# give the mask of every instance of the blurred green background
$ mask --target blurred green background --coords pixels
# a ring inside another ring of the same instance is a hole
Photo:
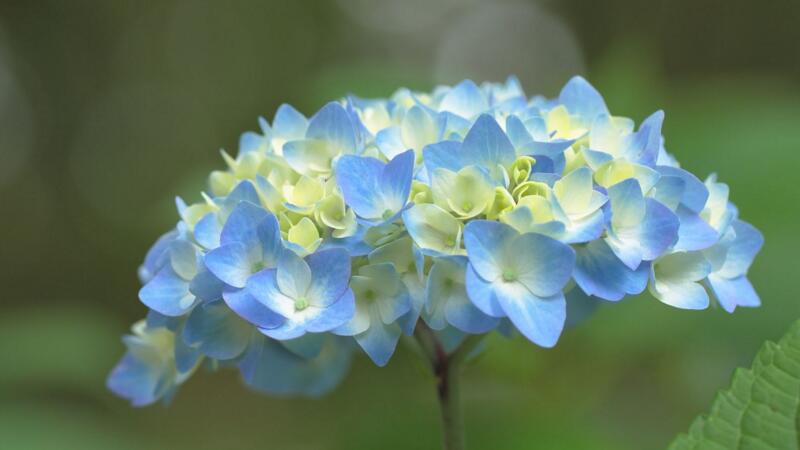
[[[134,409],[104,390],[104,377],[124,350],[119,338],[146,310],[137,300],[136,269],[151,242],[177,221],[173,196],[196,200],[210,170],[223,167],[218,148],[236,149],[238,135],[287,101],[309,115],[328,100],[350,93],[383,97],[402,84],[421,89],[464,78],[500,80],[517,73],[527,93],[553,96],[572,73],[584,74],[603,92],[613,112],[640,120],[658,107],[666,110],[665,143],[686,168],[703,178],[714,170],[729,186],[743,218],[763,230],[767,243],[750,273],[765,306],[728,315],[718,308],[699,312],[676,311],[645,296],[602,307],[592,319],[565,333],[555,350],[544,350],[523,341],[492,340],[489,351],[468,370],[463,386],[468,438],[472,449],[661,449],[710,404],[716,390],[726,385],[735,366],[748,365],[763,339],[777,339],[800,314],[798,271],[800,208],[800,1],[759,2],[684,0],[641,2],[633,0],[577,1],[338,0],[331,2],[172,0],[150,1],[0,1],[0,287],[0,449],[434,449],[440,444],[433,388],[405,349],[383,370],[360,357],[341,388],[320,400],[267,398],[244,389],[234,372],[200,373],[184,386],[171,406]]]

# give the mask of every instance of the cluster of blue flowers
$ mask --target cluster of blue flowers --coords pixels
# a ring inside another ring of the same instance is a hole
[[[588,302],[613,302],[648,289],[656,299],[680,309],[708,308],[711,294],[728,313],[738,306],[759,306],[759,299],[745,275],[763,240],[759,231],[739,219],[726,187],[712,175],[704,182],[680,167],[664,147],[661,130],[664,112],[653,113],[637,129],[631,119],[611,115],[598,91],[578,76],[565,85],[557,99],[527,98],[516,80],[479,86],[469,80],[425,94],[401,89],[389,99],[367,100],[352,97],[326,105],[309,119],[288,105],[280,106],[271,124],[261,118],[260,131],[243,133],[235,159],[223,151],[228,170],[212,172],[203,201],[189,205],[177,199],[180,222],[152,246],[139,272],[143,285],[138,297],[151,310],[124,340],[129,350],[108,378],[109,388],[138,406],[167,398],[199,367],[236,366],[249,386],[268,393],[318,395],[334,387],[345,376],[354,352],[360,348],[380,367],[388,363],[402,334],[411,335],[421,321],[448,343],[496,330],[508,335],[518,332],[542,348],[556,345],[570,309]]]

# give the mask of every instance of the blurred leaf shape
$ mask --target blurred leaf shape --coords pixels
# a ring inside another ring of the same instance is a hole
[[[66,408],[56,405],[30,405],[13,403],[0,406],[0,448],[20,450],[64,450],[68,449],[97,450],[111,449],[128,450],[147,448],[155,448],[147,437],[135,435],[119,427],[108,418],[75,408]]]
[[[80,389],[87,392],[104,393],[104,376],[122,347],[117,335],[119,330],[113,319],[102,313],[73,306],[66,308],[50,307],[46,309],[20,309],[5,313],[0,319],[0,355],[5,363],[0,366],[0,387],[47,385]]]
[[[778,343],[767,341],[759,351],[750,370],[740,368],[735,372],[730,388],[718,394],[708,415],[698,417],[691,426],[688,433],[679,435],[670,446],[670,450],[707,449],[800,449],[800,435],[797,424],[800,417],[800,321],[796,321]]]

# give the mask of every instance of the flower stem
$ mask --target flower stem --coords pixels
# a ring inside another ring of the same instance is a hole
[[[444,450],[465,450],[464,437],[464,427],[459,385],[460,371],[458,365],[454,365],[446,364],[441,373],[437,375],[437,391],[441,414],[441,418],[443,437],[443,446]]]
[[[462,364],[482,339],[483,335],[468,336],[455,351],[448,354],[431,329],[425,324],[421,322],[417,326],[415,336],[429,358],[437,384],[437,394],[440,407],[444,450],[465,450],[464,426],[460,392],[460,376]]]

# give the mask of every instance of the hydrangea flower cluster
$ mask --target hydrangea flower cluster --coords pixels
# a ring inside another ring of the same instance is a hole
[[[646,118],[637,129],[631,119],[611,115],[599,93],[585,79],[576,76],[565,85],[557,99],[527,98],[516,80],[479,86],[469,80],[425,94],[401,89],[388,99],[368,100],[352,97],[326,105],[308,119],[289,105],[280,106],[271,124],[260,118],[260,131],[243,133],[236,158],[221,152],[228,169],[211,173],[202,201],[190,205],[177,198],[180,222],[152,246],[139,272],[143,286],[138,297],[151,310],[124,340],[129,350],[107,380],[111,390],[140,406],[167,398],[199,367],[236,366],[249,386],[266,393],[319,395],[333,388],[345,376],[354,352],[360,348],[380,367],[390,360],[402,335],[411,335],[417,327],[428,327],[450,346],[470,335],[499,331],[507,336],[517,332],[541,347],[555,346],[567,320],[567,312],[593,302],[615,302],[648,289],[655,298],[678,309],[707,309],[712,295],[725,311],[760,305],[758,297],[745,275],[764,238],[754,227],[738,219],[737,209],[728,199],[728,187],[711,176],[704,182],[680,167],[664,147],[661,110]]]

